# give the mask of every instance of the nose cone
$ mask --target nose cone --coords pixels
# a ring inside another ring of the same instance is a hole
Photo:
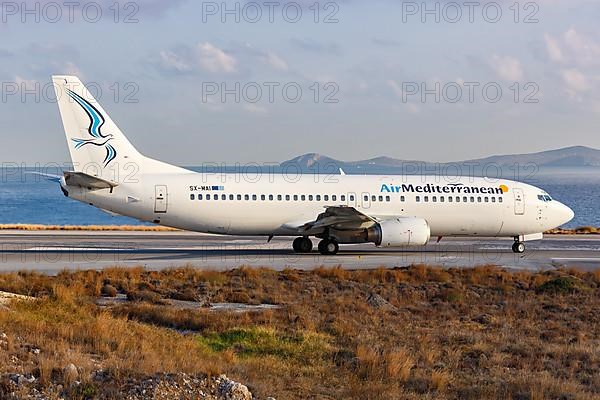
[[[574,218],[574,213],[572,209],[565,205],[559,202],[555,202],[553,211],[554,218],[557,227],[566,224]]]

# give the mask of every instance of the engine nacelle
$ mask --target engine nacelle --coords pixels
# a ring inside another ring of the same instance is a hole
[[[369,239],[379,247],[419,246],[427,244],[430,238],[430,228],[426,220],[421,218],[403,217],[385,220],[377,224],[369,230]]]

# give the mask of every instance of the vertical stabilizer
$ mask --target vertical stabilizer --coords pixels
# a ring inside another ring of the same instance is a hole
[[[78,78],[73,76],[52,76],[60,112],[66,135],[70,154],[75,171],[119,182],[126,175],[139,172],[152,173],[182,171],[186,170],[162,162],[146,158],[138,152]]]

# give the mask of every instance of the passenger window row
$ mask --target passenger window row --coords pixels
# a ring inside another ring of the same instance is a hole
[[[190,200],[218,200],[227,201],[225,200],[234,201],[234,200],[241,201],[258,201],[259,199],[262,201],[307,201],[338,201],[338,197],[341,202],[345,202],[347,197],[346,195],[298,195],[280,195],[282,194],[275,195],[271,194],[267,195],[263,194],[262,195],[252,194],[236,194],[238,195],[230,194],[208,194],[190,194]],[[355,196],[350,194],[348,197],[350,201],[355,201]]]
[[[346,202],[347,196],[345,195],[292,195],[275,195],[271,194],[267,195],[247,194],[228,194],[190,194],[190,200],[196,200],[247,201],[315,201],[320,202],[337,201]],[[503,197],[487,196],[483,197],[479,196],[415,196],[416,202],[465,203],[491,203],[503,203]],[[363,202],[392,202],[391,195],[363,195]],[[355,196],[353,195],[348,195],[349,202],[355,202]],[[401,202],[406,202],[406,197],[403,195],[398,197]]]

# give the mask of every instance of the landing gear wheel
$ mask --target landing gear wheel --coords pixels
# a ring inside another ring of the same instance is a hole
[[[337,241],[333,239],[324,239],[319,242],[319,243],[318,247],[319,251],[322,255],[334,255],[338,253],[339,249],[339,245]]]
[[[512,250],[515,254],[516,253],[520,254],[525,252],[525,244],[521,242],[515,242],[512,246]]]
[[[313,246],[312,242],[309,238],[305,237],[297,237],[293,242],[293,248],[295,252],[300,253],[308,253],[312,251]]]

